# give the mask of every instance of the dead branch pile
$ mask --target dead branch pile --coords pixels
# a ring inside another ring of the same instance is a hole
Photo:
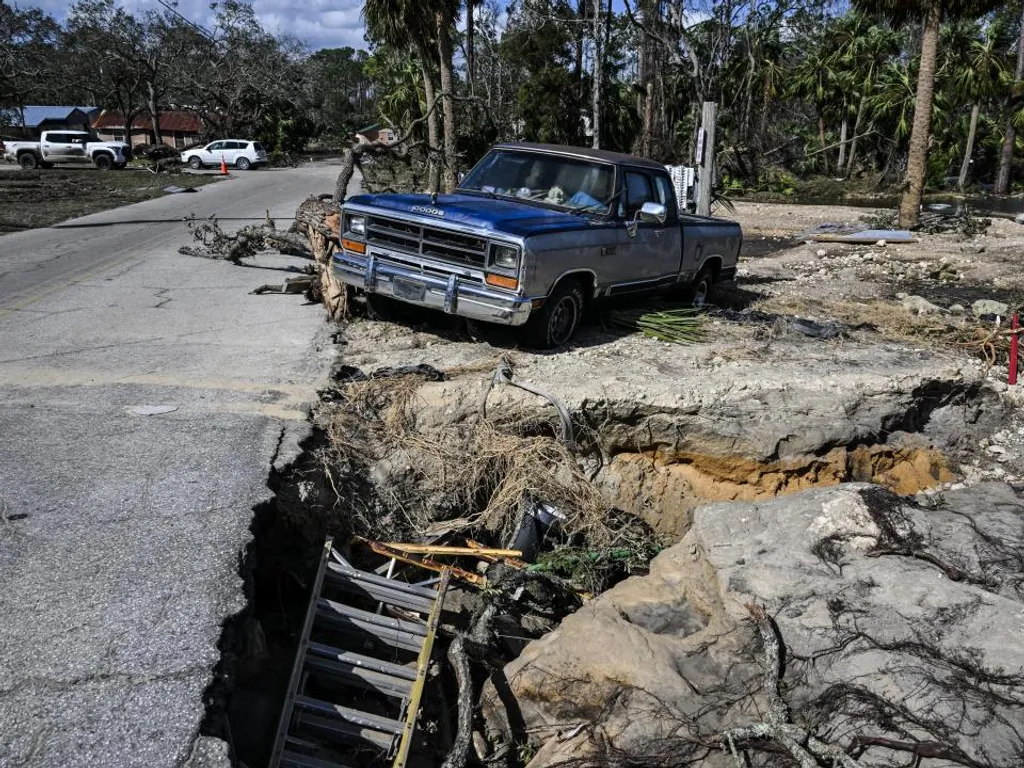
[[[278,231],[268,212],[266,220],[263,224],[244,227],[233,233],[225,233],[214,215],[201,221],[192,216],[186,218],[185,223],[198,246],[183,246],[178,249],[180,253],[197,257],[231,261],[236,265],[264,250],[277,250],[282,253],[303,258],[313,258],[307,241],[293,233]]]
[[[976,216],[968,204],[963,204],[951,215],[944,213],[924,211],[920,214],[917,226],[913,230],[929,234],[956,234],[964,236],[971,236],[985,233],[992,223],[992,219]],[[863,221],[878,229],[892,229],[898,226],[898,214],[892,211],[861,217]]]
[[[341,494],[349,477],[374,478],[373,499],[385,499],[385,508],[367,505],[350,493],[341,500],[351,508],[350,520],[358,533],[374,538],[417,539],[456,533],[496,543],[509,541],[520,525],[525,508],[536,501],[552,505],[568,517],[562,528],[566,539],[593,549],[618,547],[650,550],[653,537],[641,521],[609,514],[609,504],[580,467],[579,458],[557,437],[557,417],[544,418],[507,408],[486,418],[479,413],[444,417],[444,407],[425,407],[419,375],[351,382],[335,393],[335,401],[323,407],[318,417],[327,434],[330,446],[324,457],[326,473]]]
[[[347,315],[346,289],[336,278],[333,271],[332,258],[338,239],[340,227],[340,207],[331,200],[331,195],[309,196],[298,208],[292,226],[286,231],[278,230],[268,211],[265,223],[244,227],[233,233],[225,233],[214,216],[200,222],[193,216],[186,219],[186,223],[197,245],[179,247],[179,253],[204,258],[230,261],[237,264],[264,251],[275,250],[283,254],[309,259],[313,262],[310,272],[316,276],[306,292],[308,299],[325,305],[331,320],[340,321]],[[287,282],[278,292],[290,292]],[[266,292],[267,286],[262,286],[253,293]]]

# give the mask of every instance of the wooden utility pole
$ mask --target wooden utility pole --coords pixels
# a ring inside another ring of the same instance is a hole
[[[712,190],[714,178],[716,151],[716,136],[717,102],[703,102],[701,127],[699,130],[695,160],[698,169],[696,214],[706,216],[710,216]]]

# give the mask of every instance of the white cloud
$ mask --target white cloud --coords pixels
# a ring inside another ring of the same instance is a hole
[[[253,0],[253,9],[263,25],[270,31],[296,37],[312,50],[349,46],[355,48],[366,48],[363,23],[360,14],[363,0]],[[210,29],[214,23],[208,0],[178,0],[177,11],[193,22]],[[62,21],[70,4],[64,0],[38,0],[33,3],[18,3],[20,8],[38,7]],[[164,9],[154,0],[119,0],[127,10],[134,13]]]

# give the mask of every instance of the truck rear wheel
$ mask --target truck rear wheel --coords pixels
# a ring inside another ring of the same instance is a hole
[[[108,154],[99,154],[94,157],[93,161],[96,168],[102,170],[108,170],[112,168],[113,164],[113,158]]]
[[[714,274],[710,267],[705,267],[700,270],[692,285],[692,306],[699,308],[703,307],[712,300],[714,285]]]
[[[539,309],[533,312],[523,327],[524,339],[529,346],[541,349],[552,349],[560,347],[568,343],[576,331],[583,314],[585,303],[583,290],[578,280],[569,279],[560,283]]]
[[[26,152],[18,157],[18,161],[21,168],[25,170],[32,170],[37,168],[39,164],[38,158],[32,152]]]

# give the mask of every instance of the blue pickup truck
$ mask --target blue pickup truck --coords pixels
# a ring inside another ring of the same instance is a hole
[[[739,225],[729,221],[680,213],[668,170],[658,163],[614,152],[559,146],[518,143],[494,146],[462,180],[453,195],[385,194],[352,196],[343,205],[340,247],[334,259],[338,279],[367,293],[370,300],[398,301],[500,325],[521,326],[527,344],[545,349],[569,342],[590,302],[649,292],[691,288],[695,305],[708,301],[716,283],[734,279],[742,237]]]

